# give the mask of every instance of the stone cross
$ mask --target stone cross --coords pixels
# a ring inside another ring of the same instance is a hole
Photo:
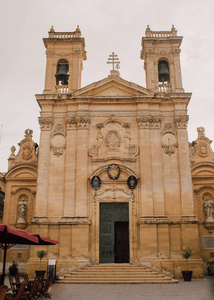
[[[113,66],[113,72],[115,69],[115,67],[118,71],[120,62],[118,57],[117,54],[116,55],[113,51],[111,55],[110,53],[107,63],[108,64],[112,64]]]

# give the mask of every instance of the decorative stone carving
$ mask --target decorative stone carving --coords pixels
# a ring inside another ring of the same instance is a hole
[[[137,145],[131,144],[130,143],[131,138],[128,130],[130,126],[130,124],[124,122],[118,119],[115,115],[111,115],[109,119],[108,119],[103,123],[96,124],[99,131],[97,137],[97,145],[92,145],[89,150],[89,155],[92,157],[100,156],[96,159],[107,159],[106,155],[108,152],[108,159],[111,159],[117,157],[120,159],[129,158],[129,156],[137,156],[139,151]]]
[[[41,129],[50,129],[53,123],[53,118],[51,117],[39,117],[39,123],[41,127]]]
[[[209,153],[208,148],[208,146],[206,142],[204,141],[199,141],[198,145],[197,143],[198,155],[202,157],[207,157]]]
[[[33,149],[32,144],[31,144],[27,142],[22,146],[22,151],[21,155],[23,160],[27,160],[31,159],[33,153]]]
[[[108,188],[99,190],[96,190],[94,194],[94,201],[95,203],[99,201],[103,202],[106,201],[111,201],[111,202],[116,200],[119,202],[124,202],[129,200],[130,201],[134,202],[135,200],[135,195],[133,190],[127,190],[120,188],[116,188],[114,185],[112,188]]]
[[[177,116],[175,117],[175,121],[177,128],[182,129],[186,129],[187,127],[188,122],[189,118],[189,116],[185,115],[183,116]]]
[[[176,135],[176,131],[172,124],[168,123],[166,123],[163,127],[162,131],[162,135],[164,135],[166,133],[174,133],[172,134]]]
[[[191,155],[191,157],[195,157],[197,155],[204,158],[213,155],[213,152],[210,145],[212,142],[212,141],[208,139],[205,135],[205,130],[203,127],[199,127],[197,128],[198,136],[197,140],[192,143],[192,147],[193,147]]]
[[[64,154],[64,149],[66,148],[65,131],[64,127],[60,124],[57,124],[54,129],[51,140],[51,144],[50,146],[53,150],[54,155],[56,155],[58,157]]]
[[[116,130],[112,130],[108,132],[106,138],[106,145],[110,150],[114,150],[119,148],[121,143],[121,138],[119,134]]]
[[[28,129],[25,130],[25,138],[33,139],[32,138],[33,134],[33,130],[32,130],[28,128]]]
[[[207,217],[206,222],[214,222],[213,215],[214,208],[213,207],[213,201],[211,200],[207,197],[206,198],[204,201],[204,209],[206,216]]]
[[[141,129],[148,128],[160,128],[162,120],[163,119],[159,116],[137,116],[137,122],[139,126],[139,128],[143,128]]]
[[[80,129],[89,129],[89,126],[91,122],[91,118],[88,116],[77,116],[76,119],[76,126]]]
[[[203,127],[198,127],[197,130],[198,133],[198,137],[204,137],[205,135],[205,128]]]
[[[179,56],[181,51],[181,49],[173,49],[172,52],[173,56]]]
[[[97,128],[102,128],[106,126],[107,124],[112,123],[119,123],[122,127],[127,128],[131,127],[130,126],[130,124],[129,123],[125,123],[119,119],[113,114],[114,115],[111,115],[109,119],[108,119],[103,123],[101,123],[97,124]]]
[[[89,129],[89,126],[91,122],[91,118],[88,116],[69,116],[66,118],[66,122],[68,126],[68,127],[82,129]]]
[[[18,224],[25,224],[26,222],[26,209],[27,205],[23,197],[22,200],[18,203],[18,207],[19,217],[17,221]]]
[[[162,132],[162,138],[161,145],[164,150],[164,152],[170,156],[175,153],[176,149],[178,146],[177,140],[176,137],[176,131],[172,124],[168,123],[164,125]]]

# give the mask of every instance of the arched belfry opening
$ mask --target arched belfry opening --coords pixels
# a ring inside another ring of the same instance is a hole
[[[159,83],[169,83],[170,81],[170,76],[169,65],[167,61],[165,60],[160,60],[158,63],[158,71]]]
[[[68,85],[69,76],[69,64],[67,60],[65,59],[61,59],[57,62],[56,75],[55,73],[56,81],[56,85]]]

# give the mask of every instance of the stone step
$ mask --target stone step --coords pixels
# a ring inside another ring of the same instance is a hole
[[[130,274],[145,274],[145,275],[150,273],[155,274],[159,274],[158,272],[152,271],[152,272],[147,271],[143,271],[135,270],[137,271],[127,270],[122,271],[120,270],[116,271],[114,270],[110,271],[102,270],[98,271],[88,270],[82,271],[84,270],[80,270],[79,272],[78,270],[78,273],[91,274],[105,274],[103,273],[108,274],[124,274],[124,273],[132,275]],[[70,274],[74,274],[77,272],[73,272]]]
[[[77,271],[64,275],[64,277],[60,278],[62,282],[67,283],[110,283],[108,284],[116,283],[114,284],[129,283],[177,283],[178,281],[171,278],[171,277],[161,274],[156,271],[147,268],[129,265],[128,264],[124,265],[114,265],[93,265]]]
[[[75,279],[77,280],[64,280],[63,283],[84,284],[122,284],[144,284],[159,283],[163,284],[163,283],[167,284],[172,283],[178,283],[178,280],[172,279],[167,280],[157,279],[136,280],[113,280],[115,279],[111,280],[84,280],[86,281]]]
[[[121,274],[111,274],[107,275],[105,274],[101,275],[97,274],[93,274],[85,276],[85,274],[73,274],[75,275],[65,276],[66,279],[71,278],[165,278],[165,276],[161,274],[157,275],[150,274],[146,275],[137,275],[133,274],[130,276],[131,275]]]

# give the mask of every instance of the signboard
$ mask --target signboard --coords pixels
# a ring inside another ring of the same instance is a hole
[[[214,250],[214,236],[202,236],[203,250]]]

